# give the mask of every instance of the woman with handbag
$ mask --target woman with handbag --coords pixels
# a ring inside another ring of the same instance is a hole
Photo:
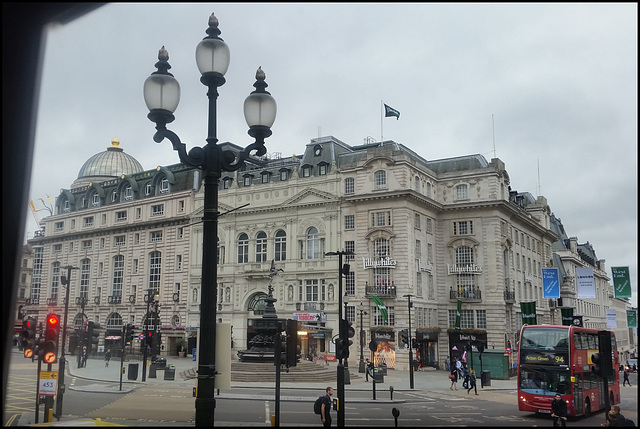
[[[457,386],[458,374],[457,368],[453,365],[452,367],[449,374],[449,378],[451,382],[450,390],[458,390]]]

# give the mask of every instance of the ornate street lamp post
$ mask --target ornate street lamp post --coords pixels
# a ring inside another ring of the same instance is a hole
[[[265,75],[260,67],[256,73],[255,89],[244,102],[244,113],[249,129],[248,134],[256,140],[237,154],[230,151],[223,151],[217,144],[217,89],[225,83],[224,75],[228,69],[230,58],[229,48],[219,36],[218,19],[212,14],[209,19],[208,35],[196,47],[196,63],[202,75],[200,80],[208,89],[209,108],[207,145],[193,148],[187,154],[186,147],[175,133],[165,127],[175,119],[173,114],[179,102],[180,94],[179,84],[169,72],[168,53],[163,46],[158,55],[157,69],[144,83],[144,99],[150,111],[148,118],[156,124],[155,142],[159,143],[166,138],[171,142],[182,163],[202,169],[204,178],[203,246],[200,315],[200,343],[198,349],[198,377],[195,420],[197,426],[213,426],[216,402],[214,392],[216,370],[215,360],[217,290],[217,263],[218,195],[219,180],[223,171],[234,171],[240,169],[251,155],[262,156],[267,152],[263,140],[270,136],[277,109],[275,100],[266,89]]]

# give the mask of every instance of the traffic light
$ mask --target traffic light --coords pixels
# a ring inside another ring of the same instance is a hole
[[[409,330],[405,329],[401,331],[400,330],[400,334],[401,342],[406,346],[408,346],[408,331]]]
[[[612,371],[612,360],[611,337],[610,331],[598,331],[599,343],[599,352],[592,354],[591,359],[593,364],[592,371],[597,375],[601,377],[606,378],[610,376]]]
[[[298,356],[298,344],[297,325],[297,321],[293,320],[287,320],[286,329],[286,366],[288,367],[297,366]]]
[[[60,320],[59,315],[53,313],[47,314],[46,326],[44,334],[43,353],[44,351],[43,359],[45,363],[55,363],[57,360],[59,341],[60,327]]]
[[[24,352],[24,357],[30,358],[33,356],[36,343],[36,330],[37,320],[34,318],[30,317],[23,321],[23,325],[21,334],[22,338],[22,345]]]
[[[339,327],[339,337],[336,343],[336,350],[338,355],[338,349],[341,355],[336,357],[345,359],[349,357],[349,346],[353,344],[353,342],[351,339],[355,334],[355,330],[352,326],[351,322],[345,319],[341,319]]]
[[[466,346],[465,345],[465,350],[468,351],[472,351],[472,347],[471,342],[468,342]]]
[[[127,324],[125,327],[125,336],[124,336],[126,345],[127,344],[131,344],[134,338],[133,327],[133,325],[131,324]]]
[[[89,355],[92,351],[94,345],[98,346],[99,340],[99,334],[96,330],[100,328],[99,324],[89,320],[87,331],[87,352]]]
[[[412,348],[414,349],[418,349],[419,347],[419,345],[417,339],[413,338],[412,341]]]

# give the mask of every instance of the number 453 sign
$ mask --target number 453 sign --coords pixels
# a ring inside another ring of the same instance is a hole
[[[40,371],[39,388],[39,394],[43,396],[55,396],[57,392],[58,375],[58,371]]]

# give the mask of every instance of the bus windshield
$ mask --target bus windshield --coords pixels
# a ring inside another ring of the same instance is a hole
[[[556,392],[562,395],[566,395],[570,393],[570,374],[567,368],[558,368],[552,371],[548,367],[537,369],[532,365],[520,369],[520,382],[519,389],[524,392],[538,395],[549,396],[555,396]]]
[[[526,327],[522,332],[520,347],[519,388],[522,392],[546,396],[553,396],[557,393],[565,395],[570,393],[569,348],[569,330],[565,328],[537,327]]]

